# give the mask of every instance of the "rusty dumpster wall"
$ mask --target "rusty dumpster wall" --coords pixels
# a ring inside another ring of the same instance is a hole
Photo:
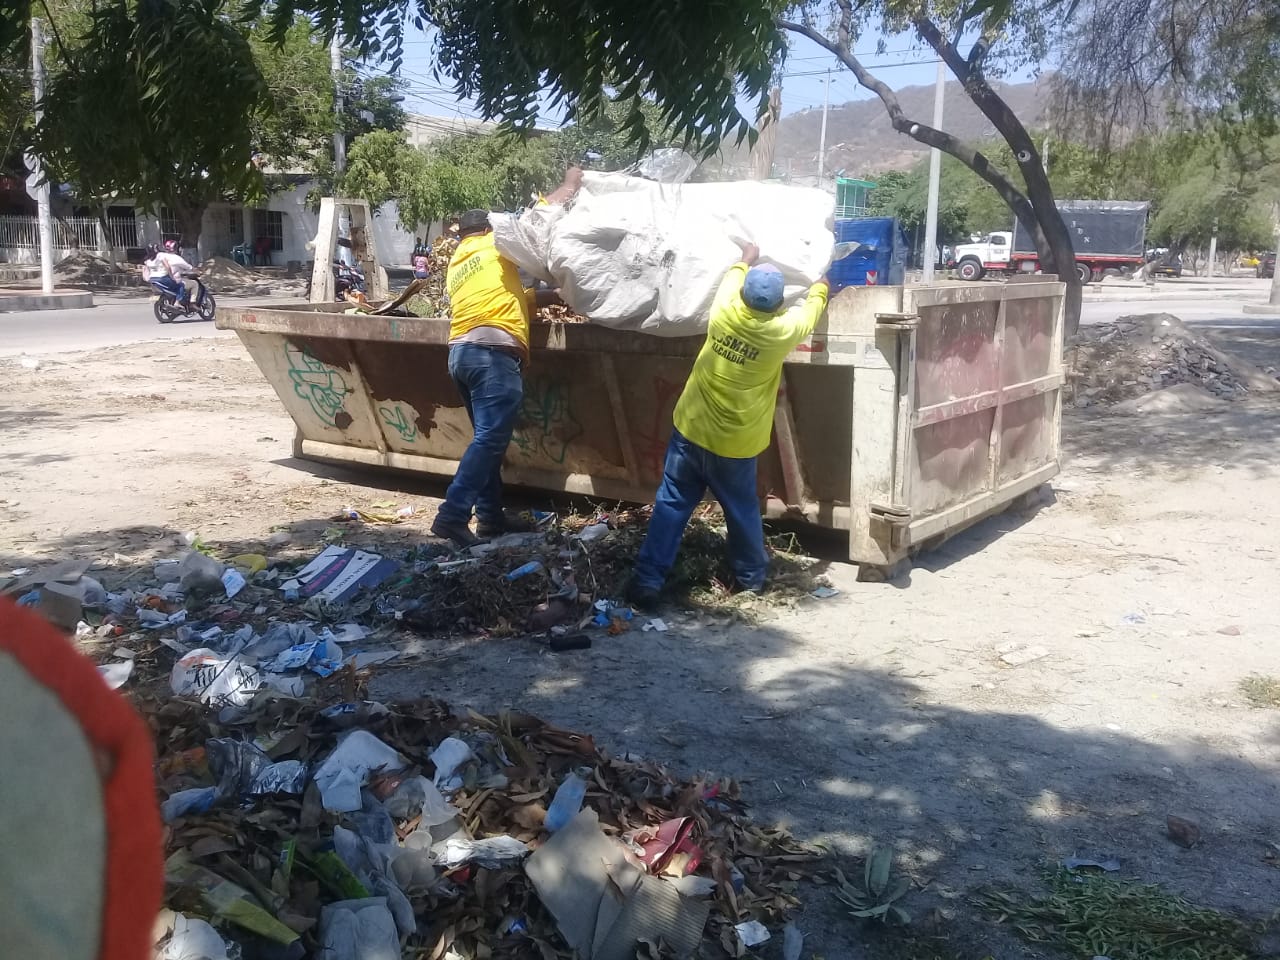
[[[447,370],[447,346],[436,320],[401,321],[393,328],[388,320],[317,314],[307,323],[304,311],[265,308],[239,316],[234,323],[247,350],[273,386],[297,427],[299,454],[451,476],[472,435],[467,415]],[[541,330],[526,371],[522,414],[503,468],[510,483],[620,499],[650,501],[660,481],[673,410],[702,339],[657,340],[643,335],[598,331],[552,343]],[[832,409],[850,411],[852,382],[848,367],[788,376],[785,391],[794,407],[806,498],[848,507],[849,428],[832,429]],[[785,503],[787,493],[776,445],[760,457],[759,495]],[[313,336],[301,332],[323,330],[336,336]],[[619,352],[620,338],[632,349]]]
[[[1058,470],[1060,421],[1062,296],[1059,283],[1033,282],[998,286],[999,299],[972,295],[960,287],[908,288],[903,308],[919,316],[914,339],[914,363],[906,373],[913,395],[909,445],[897,499],[910,507],[909,543],[917,543],[1000,506],[1053,476]]]

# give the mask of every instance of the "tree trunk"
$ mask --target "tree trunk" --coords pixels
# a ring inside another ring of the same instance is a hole
[[[1271,279],[1270,292],[1268,301],[1270,305],[1280,307],[1280,270],[1273,270],[1273,275]]]
[[[179,246],[189,261],[194,264],[200,262],[199,241],[203,226],[203,217],[208,205],[205,201],[176,201],[173,206],[181,235],[179,239]],[[191,256],[186,256],[189,250]]]
[[[1037,146],[1025,127],[1008,105],[989,85],[982,71],[982,62],[989,44],[985,38],[979,39],[967,60],[960,55],[955,45],[945,39],[935,24],[925,16],[913,20],[918,33],[942,58],[950,70],[962,83],[966,93],[1011,148],[1017,161],[1026,187],[1025,194],[1033,209],[1047,248],[1040,251],[1042,271],[1056,274],[1065,285],[1065,334],[1069,338],[1077,333],[1082,307],[1082,287],[1070,234],[1059,210]]]
[[[99,202],[96,206],[96,217],[102,233],[104,250],[110,263],[113,268],[117,266],[117,260],[115,246],[112,240],[107,215],[106,202]]]
[[[1082,291],[1069,234],[1040,165],[1039,154],[1025,129],[1001,98],[984,81],[971,85],[973,71],[949,43],[942,39],[928,21],[917,22],[917,30],[943,57],[954,74],[965,82],[966,93],[989,117],[1016,154],[1028,188],[1023,192],[985,156],[951,135],[907,118],[893,90],[869,72],[851,51],[852,0],[836,0],[842,12],[838,29],[840,41],[834,41],[809,25],[779,19],[778,27],[807,37],[840,59],[862,86],[879,96],[895,130],[928,146],[936,148],[956,158],[996,190],[1013,212],[1033,243],[1044,271],[1056,273],[1065,286],[1065,314],[1064,333],[1068,338],[1077,332],[1082,305]]]

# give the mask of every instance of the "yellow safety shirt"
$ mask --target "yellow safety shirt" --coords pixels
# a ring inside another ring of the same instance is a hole
[[[718,289],[710,313],[707,337],[673,413],[675,427],[689,440],[721,457],[748,458],[760,454],[769,444],[783,362],[792,349],[812,333],[828,302],[828,285],[822,281],[812,287],[804,300],[781,315],[754,310],[745,304],[740,294],[749,265],[740,262],[729,270]]]
[[[523,353],[528,353],[531,293],[522,287],[516,266],[498,253],[493,233],[467,236],[460,241],[447,269],[446,284],[451,309],[450,342],[455,341],[477,327],[494,327],[511,335],[518,343]]]

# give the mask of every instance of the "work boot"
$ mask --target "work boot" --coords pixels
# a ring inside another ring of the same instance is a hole
[[[656,612],[661,602],[661,596],[659,591],[632,581],[628,586],[626,592],[626,598],[628,603],[641,613],[650,614]]]
[[[533,532],[539,529],[538,524],[531,518],[524,514],[513,511],[503,511],[502,520],[497,523],[482,520],[477,523],[477,533],[481,539],[495,539],[506,534]]]
[[[431,531],[432,535],[442,539],[449,540],[461,549],[466,549],[485,542],[484,538],[475,536],[466,523],[457,523],[449,522],[438,515],[432,523]]]

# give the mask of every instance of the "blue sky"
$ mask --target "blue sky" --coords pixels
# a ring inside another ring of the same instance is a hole
[[[783,115],[811,108],[822,108],[826,68],[831,67],[831,101],[833,105],[872,97],[837,60],[820,47],[805,38],[793,36],[791,53],[786,64],[782,87]],[[922,45],[912,34],[891,35],[884,38],[885,53],[875,53],[881,35],[874,33],[866,36],[857,44],[857,51],[864,64],[893,88],[932,84],[936,76],[936,58],[932,50]],[[405,40],[405,57],[401,76],[408,86],[406,108],[412,112],[436,116],[479,116],[473,104],[455,99],[446,82],[431,78],[431,41],[425,34],[415,32]],[[548,113],[542,125],[555,126],[561,118]],[[1015,80],[1030,79],[1030,73],[1024,72],[1008,79]],[[744,101],[741,108],[750,115],[754,105]]]

